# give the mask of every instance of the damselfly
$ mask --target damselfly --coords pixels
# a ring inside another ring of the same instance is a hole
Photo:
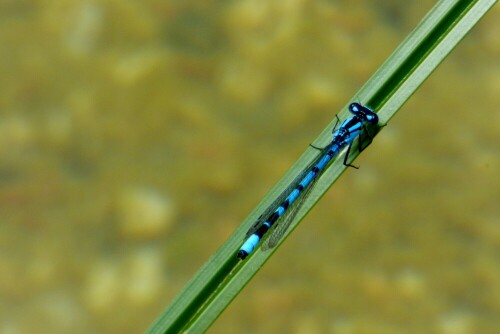
[[[254,250],[265,235],[273,228],[271,234],[260,247],[264,250],[275,247],[284,234],[315,183],[335,156],[339,154],[344,147],[348,147],[344,159],[344,165],[357,168],[348,162],[348,157],[355,138],[359,136],[359,152],[363,150],[372,142],[372,137],[367,127],[378,124],[378,116],[369,108],[358,103],[349,104],[349,111],[354,115],[347,119],[336,129],[339,122],[339,117],[332,131],[333,137],[332,141],[324,148],[318,148],[321,152],[315,160],[297,176],[294,180],[260,216],[251,228],[247,232],[244,243],[237,254],[240,259],[244,259]],[[367,136],[368,142],[362,147],[363,136]]]

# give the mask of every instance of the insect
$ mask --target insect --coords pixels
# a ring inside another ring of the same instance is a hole
[[[359,168],[347,162],[354,139],[359,136],[359,152],[363,150],[370,144],[373,139],[368,130],[367,125],[378,125],[378,116],[371,109],[358,103],[351,103],[348,110],[354,115],[347,119],[336,129],[339,122],[339,117],[332,131],[332,141],[323,148],[313,147],[321,151],[317,158],[296,177],[289,185],[260,216],[251,228],[246,233],[245,241],[239,250],[237,256],[243,260],[254,250],[265,235],[274,226],[273,230],[261,247],[264,250],[275,247],[286,231],[316,182],[334,157],[340,153],[343,148],[348,147],[343,161],[344,165],[356,168]],[[365,147],[361,146],[362,140],[365,134],[369,139]]]

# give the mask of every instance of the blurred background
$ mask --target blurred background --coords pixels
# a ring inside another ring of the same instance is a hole
[[[142,333],[210,256],[211,256],[313,140],[433,6],[434,1],[235,0],[231,1],[3,0],[0,9],[0,333]],[[362,169],[347,171],[210,329],[212,333],[433,333],[442,334],[493,333],[500,328],[500,232],[498,225],[500,189],[500,37],[500,10],[496,5],[431,76],[356,162]]]

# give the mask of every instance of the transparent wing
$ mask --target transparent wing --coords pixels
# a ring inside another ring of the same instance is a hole
[[[316,158],[288,185],[282,192],[268,207],[259,217],[256,221],[250,228],[247,232],[245,238],[246,238],[253,234],[276,210],[283,202],[285,199],[310,170],[317,160]],[[277,224],[281,219],[281,216],[278,221],[273,224],[273,228],[275,228]]]
[[[305,202],[305,200],[319,178],[321,173],[314,177],[310,184],[300,195],[300,196],[292,205],[283,215],[279,220],[275,222],[273,230],[269,232],[270,236],[264,240],[261,246],[261,250],[267,250],[275,247],[281,239],[293,221],[296,215],[299,211],[302,206]]]

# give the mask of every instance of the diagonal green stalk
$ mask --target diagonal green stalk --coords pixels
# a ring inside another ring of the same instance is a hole
[[[496,0],[443,0],[438,2],[416,28],[401,44],[355,96],[378,113],[381,124],[386,124],[395,113],[488,10],[495,4]],[[244,261],[238,261],[236,254],[243,241],[246,232],[260,214],[289,183],[318,153],[313,149],[308,149],[272,190],[267,195],[221,248],[213,255],[149,329],[147,333],[174,333],[186,331],[198,333],[206,330],[272,254],[276,248],[270,251],[256,251]],[[296,217],[287,233],[287,236],[345,169],[341,159],[335,160],[323,174]],[[317,139],[316,143],[326,143],[335,120],[332,121]],[[347,108],[343,108],[339,115],[342,120],[347,116]],[[357,150],[352,150],[352,157],[357,157]]]

